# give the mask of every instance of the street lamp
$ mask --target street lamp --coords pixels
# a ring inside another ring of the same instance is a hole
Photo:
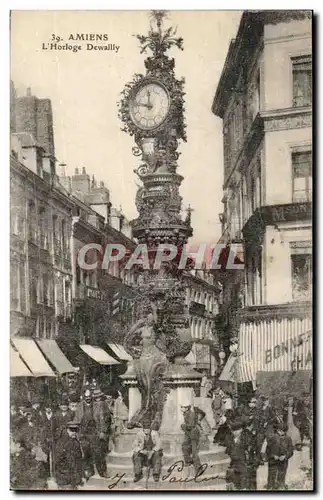
[[[239,338],[235,337],[231,339],[229,349],[231,353],[236,359],[235,358],[234,369],[234,382],[233,399],[234,407],[238,407],[238,368],[237,357],[240,355],[239,350],[239,346],[238,339]]]

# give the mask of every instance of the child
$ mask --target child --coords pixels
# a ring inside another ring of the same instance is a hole
[[[286,424],[279,422],[273,424],[273,433],[267,439],[266,457],[268,462],[268,477],[267,490],[280,490],[287,489],[285,482],[289,459],[293,456],[293,446],[291,438],[286,435],[287,429]]]

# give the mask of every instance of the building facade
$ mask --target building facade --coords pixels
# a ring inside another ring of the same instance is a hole
[[[216,372],[218,364],[217,352],[218,342],[215,332],[215,320],[219,311],[218,306],[220,289],[213,275],[208,271],[204,269],[194,269],[185,273],[184,282],[186,286],[186,304],[189,310],[191,335],[193,342],[192,350],[189,356],[189,360],[195,369],[199,371],[205,372],[210,376],[214,376]]]
[[[10,289],[11,351],[12,358],[11,369],[15,380],[25,380],[25,373],[35,377],[52,377],[74,372],[77,366],[82,369],[82,356],[69,356],[64,346],[87,346],[83,360],[100,365],[119,364],[114,355],[121,361],[130,359],[123,349],[115,348],[116,343],[122,341],[125,330],[132,319],[130,308],[131,286],[134,282],[133,272],[125,272],[116,261],[103,271],[100,260],[96,270],[84,270],[78,264],[78,254],[83,245],[97,243],[104,249],[108,243],[121,243],[130,251],[134,246],[131,236],[129,224],[122,213],[111,206],[109,191],[102,182],[98,186],[94,178],[90,179],[84,168],[71,177],[56,174],[56,164],[52,126],[53,118],[49,99],[40,100],[29,92],[27,96],[16,98],[13,84],[10,92],[14,101],[11,107],[12,123],[10,158]],[[91,350],[94,345],[102,358],[96,359]],[[24,367],[24,378],[16,366],[19,357],[19,367]],[[86,257],[91,260],[94,256],[89,253]],[[42,384],[33,383],[34,389]]]
[[[129,327],[132,318],[130,312],[130,299],[132,295],[131,287],[135,282],[135,275],[133,270],[126,272],[119,261],[111,262],[106,270],[102,264],[102,260],[97,252],[87,252],[86,259],[88,263],[96,264],[94,269],[88,270],[81,268],[78,261],[79,252],[87,244],[99,244],[104,251],[108,244],[123,244],[129,252],[134,248],[134,242],[129,235],[129,225],[123,215],[111,205],[109,191],[102,182],[98,185],[94,177],[90,178],[84,166],[81,171],[75,168],[75,174],[67,177],[63,169],[60,180],[69,193],[73,202],[72,233],[72,258],[73,272],[72,293],[77,333],[79,343],[99,345],[108,340],[112,342],[121,342],[126,328]]]
[[[245,271],[236,275],[232,282],[223,272],[223,305],[218,320],[222,334],[228,342],[236,334],[239,338],[239,364],[238,377],[240,382],[256,381],[256,372],[286,370],[311,370],[312,337],[311,314],[312,267],[312,25],[311,14],[304,11],[256,11],[243,13],[236,39],[231,43],[212,106],[213,114],[223,119],[224,184],[221,243],[239,242],[243,244]]]
[[[65,194],[57,179],[53,178],[50,184],[41,174],[44,150],[29,133],[13,134],[10,162],[11,171],[10,180],[11,214],[10,220],[11,292],[11,333],[16,336],[21,331],[37,338],[50,339],[57,335],[60,323],[72,319],[71,303],[71,293],[72,273],[70,243],[72,202]]]

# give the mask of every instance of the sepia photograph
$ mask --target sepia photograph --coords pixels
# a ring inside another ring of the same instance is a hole
[[[11,10],[10,15],[10,241],[10,450],[10,491],[146,491],[157,492],[264,491],[314,491],[313,418],[312,305],[312,10]]]

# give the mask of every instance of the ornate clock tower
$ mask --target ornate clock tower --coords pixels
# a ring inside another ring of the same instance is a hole
[[[173,45],[182,50],[183,39],[176,36],[176,31],[172,27],[162,30],[164,11],[152,12],[152,26],[147,36],[137,35],[143,54],[150,50],[152,55],[145,59],[146,74],[136,74],[131,82],[125,86],[119,106],[119,116],[123,123],[122,130],[134,137],[133,153],[139,160],[140,164],[134,171],[141,182],[136,197],[136,204],[139,214],[138,218],[132,221],[133,233],[139,244],[147,245],[149,257],[153,261],[159,244],[171,244],[177,247],[177,259],[163,264],[160,269],[154,271],[153,266],[143,272],[139,289],[138,320],[126,337],[124,345],[134,358],[133,371],[124,377],[126,383],[132,388],[137,384],[137,389],[140,393],[141,404],[132,417],[130,424],[153,425],[161,431],[163,438],[167,435],[170,453],[175,441],[172,432],[179,432],[181,419],[180,405],[193,404],[193,387],[199,384],[201,375],[193,370],[185,360],[192,347],[188,312],[185,302],[185,288],[182,282],[182,271],[178,269],[178,262],[184,247],[192,233],[189,209],[185,218],[181,216],[181,198],[179,190],[183,177],[177,173],[179,155],[178,148],[179,140],[186,141],[184,113],[184,80],[176,79],[174,69],[176,61],[165,54]],[[177,446],[181,439],[179,435]]]

